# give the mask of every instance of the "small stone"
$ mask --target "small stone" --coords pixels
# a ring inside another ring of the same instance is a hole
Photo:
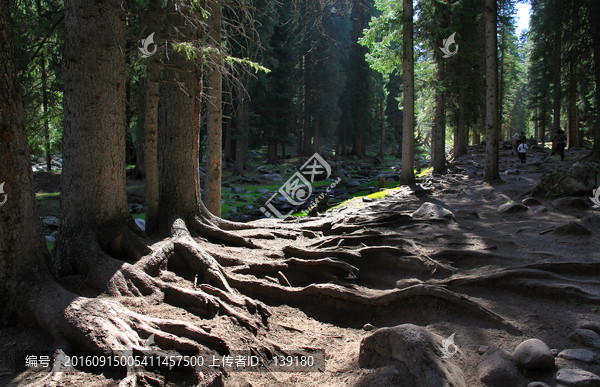
[[[511,214],[528,211],[528,207],[525,206],[521,204],[515,203],[506,203],[500,206],[499,205],[498,212],[500,213],[507,214]]]
[[[264,194],[269,193],[271,192],[267,189],[263,188],[257,188],[256,191],[258,193]]]
[[[548,209],[544,206],[535,206],[537,207],[532,207],[534,214],[536,214],[548,212]]]
[[[275,182],[279,182],[283,181],[283,179],[281,175],[277,174],[264,174],[262,177],[267,180]]]
[[[60,219],[54,216],[42,216],[41,219],[43,225],[48,228],[55,229],[53,228],[58,228],[60,224]]]
[[[372,202],[375,200],[372,198],[367,196],[363,196],[365,197],[362,197],[362,201],[365,202]]]
[[[45,241],[48,243],[52,243],[56,241],[55,237],[51,236],[45,236]]]
[[[588,329],[579,328],[574,331],[569,337],[569,339],[576,343],[580,344],[584,346],[600,349],[600,334]]]
[[[575,349],[566,349],[562,351],[557,356],[563,358],[570,360],[576,360],[581,361],[587,363],[593,363],[597,361],[598,357],[595,353],[587,349],[581,348]]]
[[[356,180],[353,180],[351,181],[347,184],[349,187],[356,187],[361,185],[361,183]]]
[[[145,220],[140,218],[136,218],[135,221],[136,225],[143,231],[145,231]]]
[[[518,345],[513,353],[513,360],[526,369],[553,369],[555,364],[555,360],[548,346],[542,341],[538,339],[528,339]]]
[[[538,199],[531,197],[529,197],[522,200],[521,204],[530,207],[537,206],[541,206],[542,204]]]
[[[517,169],[507,169],[504,173],[504,175],[508,176],[509,175],[519,175],[520,173],[521,172]]]
[[[600,386],[600,378],[599,376],[588,371],[583,370],[575,368],[561,368],[555,376],[556,381],[560,383],[568,386],[585,387],[591,387]]]
[[[473,219],[480,219],[480,217],[477,211],[473,210],[460,210],[456,212],[456,218]]]
[[[245,189],[241,187],[235,186],[237,187],[233,187],[233,189],[232,189],[234,193],[239,194],[245,193]]]
[[[551,353],[556,357],[560,352],[560,350],[558,349],[551,349]]]
[[[376,328],[372,325],[373,324],[368,323],[363,326],[363,330],[367,331],[371,331],[372,330]]]
[[[477,352],[481,355],[482,355],[489,350],[489,346],[485,345],[481,345],[483,346],[480,346]]]

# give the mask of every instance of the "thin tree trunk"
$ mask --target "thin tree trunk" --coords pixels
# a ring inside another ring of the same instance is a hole
[[[485,0],[485,30],[486,52],[486,152],[484,174],[484,182],[491,182],[500,180],[499,167],[499,143],[498,138],[499,134],[498,119],[498,71],[497,48],[497,13],[495,0]]]
[[[237,175],[242,175],[244,170],[246,169],[248,142],[248,123],[246,109],[246,104],[242,90],[238,90],[239,107],[237,110],[239,128],[241,131],[241,136],[236,139],[236,156],[235,171]]]
[[[414,135],[414,60],[413,25],[413,0],[403,0],[403,49],[402,53],[403,57],[403,80],[402,78],[403,100],[402,147],[401,173],[400,178],[401,184],[411,184],[415,182],[414,169],[414,144],[415,140]]]
[[[207,128],[206,186],[205,188],[207,209],[216,216],[221,216],[221,184],[222,162],[222,79],[221,38],[222,9],[219,1],[208,1],[210,13],[209,22],[209,38],[215,50],[211,56],[211,64],[209,67],[207,79],[209,87],[207,91],[207,117],[208,119]]]
[[[575,70],[576,66],[575,60],[571,60],[569,64],[569,74],[568,97],[567,111],[568,131],[568,148],[570,149],[578,146],[578,131],[579,131],[576,114],[577,108],[576,104],[577,92],[577,82],[575,74]]]
[[[380,126],[381,124],[380,131],[380,148],[378,157],[383,160],[385,157],[385,148],[386,132],[385,109],[385,93],[383,93],[382,98],[380,102]]]
[[[454,157],[456,158],[461,156],[467,153],[467,135],[465,111],[466,99],[466,92],[465,88],[460,85],[458,92],[458,106],[457,119],[456,134],[454,140]]]
[[[446,101],[445,91],[443,90],[445,78],[445,65],[443,61],[438,59],[437,64],[438,68],[437,73],[437,78],[438,88],[436,89],[435,104],[435,112],[434,125],[432,129],[432,145],[431,158],[434,174],[445,174],[447,170],[445,152],[445,139],[446,113],[445,109]]]
[[[159,75],[160,67],[159,56],[156,54],[147,58],[146,91],[144,133],[144,160],[146,176],[145,186],[146,200],[146,233],[151,234],[157,231],[158,216],[160,199],[159,188],[158,145],[158,108],[160,96],[159,91]],[[162,0],[150,0],[148,11],[148,26],[151,32],[157,33],[161,33]],[[155,34],[155,41],[159,41]]]
[[[555,13],[556,17],[555,38],[554,47],[555,49],[553,83],[553,124],[550,136],[552,138],[560,128],[561,120],[561,56],[562,46],[561,48],[562,40],[562,18],[561,1],[556,1],[556,6],[560,9]]]

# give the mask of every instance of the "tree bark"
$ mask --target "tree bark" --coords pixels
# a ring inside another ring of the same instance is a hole
[[[103,236],[101,230],[112,230],[114,225],[131,219],[128,211],[125,187],[125,119],[126,73],[125,48],[125,13],[120,1],[112,0],[101,3],[68,1],[65,5],[64,90],[64,160],[61,187],[61,204],[62,218],[56,249],[56,263],[59,269],[70,260],[80,273],[88,273],[87,259],[79,259],[76,240],[82,240],[92,230],[100,240]]]
[[[222,163],[222,61],[221,47],[222,13],[220,1],[209,0],[208,2],[210,13],[208,20],[209,24],[209,31],[208,35],[214,50],[211,55],[211,63],[208,67],[207,112],[207,118],[208,120],[207,129],[206,185],[205,189],[207,209],[216,216],[221,216],[221,185]]]
[[[497,48],[497,12],[495,0],[485,0],[485,30],[486,52],[486,152],[484,172],[484,182],[491,182],[500,180],[499,167],[499,149],[498,104],[498,71]]]
[[[435,94],[435,112],[434,125],[432,129],[432,143],[431,158],[434,174],[445,174],[447,170],[445,152],[445,137],[446,115],[446,92],[443,90],[445,81],[445,65],[442,59],[438,59],[437,64],[437,81],[438,87]]]
[[[580,146],[578,135],[579,133],[579,126],[577,120],[577,89],[576,68],[576,64],[575,60],[571,60],[569,64],[569,71],[568,100],[567,108],[568,132],[568,147],[569,149]]]
[[[159,89],[159,78],[160,66],[159,55],[153,55],[147,58],[146,89],[144,132],[144,160],[146,176],[145,184],[146,204],[146,233],[151,234],[156,232],[160,199],[159,194],[158,142],[158,108],[160,96]],[[149,0],[147,21],[149,30],[154,33],[161,33],[162,0]],[[159,41],[155,34],[155,42]]]
[[[412,0],[403,0],[403,77],[402,75],[403,100],[402,149],[402,159],[400,180],[401,184],[411,184],[415,182],[414,169],[414,141],[414,58],[413,27],[413,4]]]
[[[2,167],[0,171],[0,183],[5,194],[0,194],[0,217],[0,288],[0,310],[4,320],[14,312],[23,312],[25,304],[19,304],[19,294],[23,292],[29,284],[25,282],[35,268],[43,265],[46,251],[43,241],[41,226],[39,221],[33,186],[33,175],[31,171],[27,136],[22,101],[18,87],[16,66],[14,60],[14,49],[11,16],[8,0],[0,0],[0,152],[2,159]]]
[[[159,213],[160,231],[161,235],[170,235],[171,224],[175,217],[191,218],[197,214],[202,203],[200,191],[199,168],[199,126],[202,62],[187,60],[185,54],[168,48],[169,66],[165,70],[166,83],[164,88],[165,122],[159,129],[159,152],[161,156]],[[169,9],[168,16],[168,30],[167,37],[169,42],[186,41],[198,45],[198,32],[189,20],[185,21],[180,12]]]
[[[561,122],[561,72],[562,30],[562,12],[561,1],[557,1],[555,2],[557,9],[555,13],[556,17],[555,21],[554,58],[553,90],[553,123],[550,136],[552,139],[560,128]]]

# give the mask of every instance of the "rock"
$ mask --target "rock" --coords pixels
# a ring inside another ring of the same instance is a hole
[[[143,231],[145,231],[145,220],[140,218],[136,218],[135,221],[136,225]]]
[[[245,189],[242,187],[237,186],[233,187],[232,191],[236,194],[241,194],[245,193]]]
[[[504,214],[512,214],[517,213],[524,212],[528,211],[528,207],[525,206],[521,204],[515,203],[506,203],[498,207],[498,212]]]
[[[362,201],[365,202],[372,202],[375,200],[372,198],[367,196],[363,196],[365,197],[362,197]]]
[[[540,369],[549,370],[554,368],[555,364],[555,360],[548,346],[542,341],[538,339],[528,339],[518,345],[515,349],[512,355],[514,361],[519,365],[527,369]]]
[[[249,204],[246,204],[240,207],[243,211],[244,211],[248,212],[254,210],[254,206],[253,206]]]
[[[52,243],[56,241],[55,237],[51,236],[45,236],[45,241],[49,243]]]
[[[527,387],[550,387],[549,385],[543,382],[537,381],[535,381],[528,384]]]
[[[496,386],[500,387],[507,386],[514,386],[518,385],[518,370],[507,355],[501,350],[497,348],[491,348],[483,354],[477,366],[479,377],[482,383],[488,386]]]
[[[521,204],[528,207],[537,206],[541,206],[542,204],[540,201],[535,198],[531,197],[529,197],[522,200]]]
[[[600,163],[593,161],[587,161],[583,162],[576,162],[568,170],[553,170],[545,173],[540,180],[532,192],[533,197],[551,198],[589,194],[597,185],[596,174],[600,172]]]
[[[485,345],[481,345],[483,346],[480,346],[477,352],[478,352],[478,354],[482,355],[489,350],[489,346]]]
[[[600,386],[600,378],[599,376],[588,371],[583,370],[575,368],[562,368],[556,373],[555,377],[556,381],[567,386],[587,387],[591,387]]]
[[[264,174],[262,177],[267,180],[275,182],[279,182],[283,181],[283,179],[281,175],[277,174]]]
[[[552,203],[552,206],[557,209],[588,209],[589,205],[585,199],[578,197],[565,197],[554,200]]]
[[[600,349],[600,334],[592,330],[588,329],[579,328],[574,331],[569,337],[569,339],[576,343],[580,344],[587,347],[591,347],[596,349]]]
[[[266,189],[262,188],[257,188],[256,191],[258,193],[265,194],[270,193],[270,191]]]
[[[454,219],[454,214],[449,210],[440,205],[430,202],[426,202],[421,205],[419,209],[412,214],[411,216],[416,219]]]
[[[267,202],[270,198],[270,196],[262,196],[258,198],[257,197],[257,202],[261,204],[261,205],[267,203]]]
[[[591,323],[586,323],[580,326],[580,328],[590,330],[599,334],[600,334],[600,323],[590,322]]]
[[[143,205],[139,204],[131,204],[133,205],[129,206],[129,210],[131,214],[139,214],[144,212],[144,209]]]
[[[43,226],[44,226],[51,229],[55,229],[59,227],[60,226],[60,222],[59,218],[52,216],[42,216],[41,219]]]
[[[590,235],[592,234],[589,229],[588,229],[577,222],[569,222],[569,223],[556,227],[553,231],[554,234],[564,236],[579,236]]]
[[[560,352],[560,350],[558,349],[551,349],[551,351],[552,355],[556,357]]]
[[[566,349],[562,351],[557,356],[563,358],[570,360],[576,360],[581,361],[587,363],[592,363],[597,362],[599,358],[597,354],[587,349],[581,348],[575,349]]]
[[[363,326],[363,330],[368,331],[370,331],[376,328],[371,324],[368,323]]]
[[[521,172],[517,169],[507,169],[504,173],[504,175],[519,175],[520,173]]]
[[[537,207],[532,207],[534,214],[538,214],[548,212],[548,209],[544,206],[535,206]]]
[[[356,187],[361,185],[361,183],[356,180],[353,180],[347,183],[349,184],[346,184],[350,187]]]
[[[359,366],[363,368],[373,368],[393,366],[402,374],[402,386],[466,386],[463,373],[459,366],[452,362],[454,356],[447,359],[441,356],[443,337],[430,332],[422,327],[411,324],[404,324],[399,326],[382,328],[375,331],[362,339],[360,346],[359,359]],[[455,358],[461,358],[462,354],[458,351]]]

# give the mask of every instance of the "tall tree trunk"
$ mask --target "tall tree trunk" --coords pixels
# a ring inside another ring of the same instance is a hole
[[[90,261],[82,256],[82,249],[88,248],[90,230],[102,245],[108,244],[118,237],[118,231],[115,225],[132,220],[128,211],[125,187],[125,129],[126,75],[125,42],[125,14],[120,0],[110,0],[102,3],[101,8],[97,3],[69,1],[65,2],[64,91],[64,129],[63,152],[64,160],[61,187],[61,204],[62,218],[56,249],[57,265],[61,267],[69,261],[79,273],[88,273]]]
[[[42,95],[42,109],[44,125],[44,140],[46,155],[46,165],[47,171],[51,171],[51,164],[50,141],[50,134],[48,113],[48,99],[47,90],[48,92],[46,66],[45,57],[43,49],[40,54],[41,81]],[[41,11],[41,0],[37,0],[36,3],[37,17],[41,20],[42,16]]]
[[[555,38],[554,46],[555,50],[554,55],[553,98],[553,124],[551,134],[551,139],[560,128],[561,122],[561,74],[562,28],[562,18],[561,1],[555,1],[556,5],[559,9],[555,13],[556,17]]]
[[[232,108],[231,103],[227,103],[224,107],[224,116],[225,121],[224,125],[225,131],[224,149],[223,151],[224,155],[224,159],[229,162],[233,160],[232,143],[233,145],[232,138],[232,133],[231,129],[232,125]]]
[[[214,49],[211,59],[211,64],[208,69],[207,112],[208,123],[207,128],[206,186],[205,189],[207,209],[216,216],[221,216],[221,184],[222,162],[222,74],[221,35],[222,11],[220,1],[208,0],[210,13],[209,22],[209,38]]]
[[[576,107],[577,91],[576,66],[576,62],[572,59],[569,64],[569,71],[568,100],[567,108],[568,132],[568,149],[579,146],[578,141],[578,133],[579,131],[577,119],[577,105]]]
[[[459,85],[458,94],[458,103],[457,122],[455,135],[454,140],[454,157],[456,158],[461,156],[467,153],[467,138],[466,119],[465,115],[466,95],[466,89],[461,85]],[[458,59],[462,62],[464,61],[461,60],[463,56]]]
[[[546,136],[547,116],[545,105],[541,110],[540,126],[541,138],[542,145],[545,145],[546,140]]]
[[[500,48],[499,77],[498,107],[498,122],[499,128],[498,130],[499,138],[502,138],[503,130],[503,112],[504,90],[504,67],[505,53],[506,29],[503,22],[501,20],[500,25],[500,31],[501,41]]]
[[[414,169],[414,144],[415,140],[414,135],[414,56],[413,29],[413,0],[403,0],[403,48],[402,53],[403,59],[403,74],[402,78],[403,100],[402,146],[402,156],[400,180],[401,184],[411,184],[415,182]]]
[[[385,93],[382,93],[382,99],[380,102],[380,147],[378,157],[383,160],[385,157],[386,126],[385,115]]]
[[[160,199],[159,188],[158,143],[158,112],[160,95],[159,90],[159,76],[160,68],[159,55],[153,55],[147,58],[146,89],[144,132],[144,160],[146,176],[145,186],[146,200],[146,232],[151,235],[157,231],[158,216]],[[147,21],[150,32],[161,34],[162,0],[149,0]],[[156,36],[155,41],[160,41]]]
[[[14,60],[14,50],[12,26],[8,0],[0,0],[0,137],[0,154],[2,154],[2,167],[0,171],[0,218],[0,302],[0,325],[16,312],[22,313],[30,304],[19,296],[28,291],[34,283],[31,274],[45,265],[45,248],[36,205],[22,101],[18,87],[16,66]]]
[[[485,21],[486,61],[486,152],[484,174],[484,182],[490,182],[500,180],[499,167],[499,145],[498,106],[498,71],[497,48],[497,12],[495,0],[485,0]]]
[[[238,97],[239,105],[237,112],[238,119],[237,120],[238,129],[240,132],[240,136],[236,140],[236,154],[235,171],[237,175],[242,175],[246,167],[248,148],[248,132],[247,105],[245,98],[243,94],[243,90],[238,89]]]
[[[268,163],[273,164],[277,163],[277,145],[276,130],[275,126],[271,125],[268,129],[267,150],[267,158]]]
[[[438,88],[436,89],[435,100],[435,112],[434,125],[432,129],[432,143],[431,158],[434,174],[445,174],[447,170],[445,152],[445,137],[446,115],[446,92],[443,90],[445,81],[445,64],[442,59],[438,59],[437,64],[438,68],[437,73],[437,78]]]
[[[594,55],[595,92],[596,106],[596,117],[594,131],[594,144],[590,157],[596,160],[600,160],[600,2],[596,1],[588,1],[588,16],[590,23]]]

